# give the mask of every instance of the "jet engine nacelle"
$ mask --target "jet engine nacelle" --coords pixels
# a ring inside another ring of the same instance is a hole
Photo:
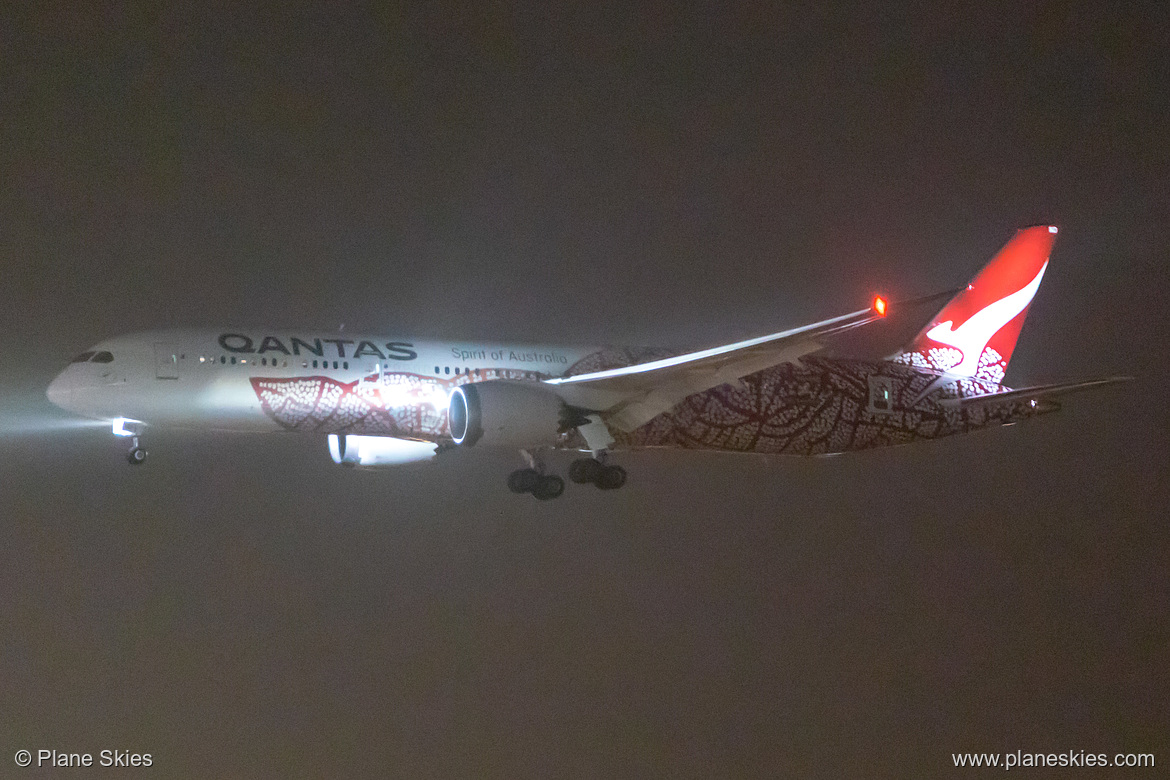
[[[532,447],[556,445],[567,409],[560,397],[540,384],[502,381],[490,381],[457,386],[451,392],[448,408],[448,419],[450,432],[455,443],[462,446],[482,445],[487,446]]]
[[[330,453],[334,462],[344,466],[369,468],[388,467],[432,459],[436,454],[436,447],[435,443],[401,439],[390,437],[341,434],[329,434],[328,439]]]

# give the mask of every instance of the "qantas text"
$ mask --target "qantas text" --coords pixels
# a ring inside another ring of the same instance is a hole
[[[382,347],[369,340],[356,341],[348,339],[332,338],[303,339],[295,336],[284,339],[268,335],[263,337],[257,346],[255,340],[249,336],[237,333],[224,333],[218,337],[218,344],[225,350],[235,353],[257,353],[278,352],[288,355],[311,354],[320,357],[325,357],[326,344],[331,344],[340,358],[376,357],[383,360],[388,359],[406,361],[415,360],[418,356],[411,343],[403,342],[388,342]],[[346,345],[353,346],[352,351],[347,354]]]

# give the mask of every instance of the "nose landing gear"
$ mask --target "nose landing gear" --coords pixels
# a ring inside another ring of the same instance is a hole
[[[131,442],[131,446],[127,454],[127,460],[130,464],[135,466],[143,464],[147,458],[148,452],[140,446],[138,436],[133,436]]]

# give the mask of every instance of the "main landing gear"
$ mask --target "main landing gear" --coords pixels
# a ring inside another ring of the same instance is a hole
[[[508,488],[514,493],[519,494],[530,493],[539,500],[546,501],[559,497],[563,493],[565,485],[562,478],[552,474],[546,474],[544,465],[540,459],[528,450],[520,450],[529,467],[512,471],[507,480]]]
[[[546,474],[543,463],[535,456],[526,450],[521,452],[528,463],[528,467],[514,471],[508,476],[507,484],[510,491],[517,494],[531,493],[537,500],[546,501],[559,497],[564,492],[565,484],[562,478],[554,474]],[[623,486],[627,478],[626,470],[619,466],[605,464],[605,452],[599,452],[597,457],[583,458],[574,461],[570,466],[568,472],[569,479],[576,484],[593,484],[601,490],[614,490]]]
[[[620,488],[626,483],[627,473],[622,467],[615,465],[607,465],[601,460],[593,457],[577,459],[571,463],[568,472],[569,479],[576,484],[593,484],[601,490],[612,490]]]
[[[561,477],[554,475],[545,475],[532,468],[524,468],[512,472],[509,476],[507,482],[509,489],[514,493],[519,494],[530,493],[539,500],[550,500],[559,496],[563,493],[565,485]]]

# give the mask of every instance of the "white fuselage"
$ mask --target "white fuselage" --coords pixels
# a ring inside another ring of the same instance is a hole
[[[520,345],[503,342],[444,342],[342,333],[316,334],[284,330],[222,329],[157,331],[133,334],[102,341],[86,351],[99,357],[71,364],[53,380],[46,393],[50,401],[59,407],[87,417],[111,420],[123,418],[153,426],[248,431],[274,431],[298,429],[264,403],[264,386],[284,387],[293,402],[305,386],[318,393],[340,391],[383,395],[396,406],[426,406],[425,413],[445,419],[447,395],[453,385],[496,378],[537,380],[561,376],[582,357],[598,352],[596,348]],[[331,426],[317,424],[303,429],[321,432]],[[408,376],[411,386],[389,383]]]

